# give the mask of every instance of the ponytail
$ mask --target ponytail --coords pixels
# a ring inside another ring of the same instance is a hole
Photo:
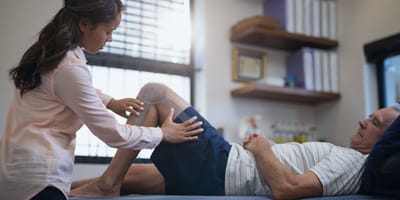
[[[17,66],[9,71],[10,78],[12,79],[16,88],[20,90],[20,94],[21,96],[37,87],[41,84],[41,76],[55,69],[65,56],[69,50],[72,50],[78,47],[81,41],[81,32],[79,26],[80,20],[84,18],[89,20],[93,25],[114,20],[115,18],[123,9],[122,3],[118,0],[68,0],[65,7],[59,10],[58,12],[54,17],[40,32],[38,40],[25,52]]]

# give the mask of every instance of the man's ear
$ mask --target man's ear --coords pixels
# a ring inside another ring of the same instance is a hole
[[[90,22],[87,18],[84,18],[79,21],[79,25],[81,32],[85,32],[89,31],[92,27],[92,26]]]

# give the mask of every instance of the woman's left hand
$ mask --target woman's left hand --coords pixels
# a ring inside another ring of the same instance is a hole
[[[164,121],[161,127],[163,134],[163,141],[170,143],[180,143],[194,140],[198,140],[198,136],[193,136],[200,133],[204,131],[204,129],[199,127],[204,123],[200,121],[196,122],[194,121],[198,118],[195,116],[181,123],[176,123],[172,121],[174,109],[171,109],[167,117]]]
[[[144,103],[138,99],[132,98],[125,98],[119,100],[111,99],[109,103],[107,104],[107,108],[111,110],[115,113],[125,118],[128,118],[131,113],[132,114],[137,115],[139,115],[139,112],[137,111],[141,111],[145,108],[143,108]],[[128,111],[130,114],[127,114]]]

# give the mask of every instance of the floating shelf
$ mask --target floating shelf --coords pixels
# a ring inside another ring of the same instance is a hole
[[[316,104],[329,101],[338,100],[342,97],[339,93],[330,93],[313,91],[307,90],[300,88],[294,88],[274,86],[269,85],[260,83],[249,83],[243,87],[232,90],[231,93],[232,96],[240,97],[244,97],[265,99],[294,102],[300,103],[311,104]]]
[[[245,29],[242,29],[238,31],[232,31],[231,37],[231,41],[241,43],[253,45],[261,47],[268,47],[288,51],[294,51],[304,46],[325,49],[329,49],[334,48],[338,46],[338,42],[334,40],[327,39],[307,36],[302,34],[292,33],[280,30],[274,29],[263,28],[263,27],[252,26]]]

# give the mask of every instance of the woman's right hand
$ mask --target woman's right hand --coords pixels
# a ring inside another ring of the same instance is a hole
[[[195,116],[189,119],[182,123],[175,123],[172,121],[173,115],[174,110],[171,108],[169,115],[163,123],[161,127],[163,134],[163,140],[164,142],[173,143],[180,143],[188,141],[190,141],[198,139],[198,136],[192,136],[202,132],[204,130],[201,128],[197,128],[202,125],[201,121],[194,123],[193,123],[197,118]]]

